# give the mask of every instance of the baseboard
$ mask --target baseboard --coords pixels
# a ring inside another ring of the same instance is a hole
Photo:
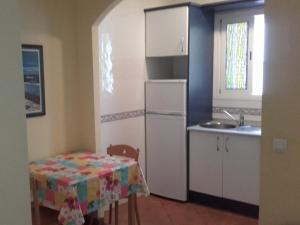
[[[248,216],[254,218],[258,218],[259,216],[259,206],[241,202],[222,198],[209,195],[191,191],[188,192],[189,201],[195,203],[200,204],[211,207],[236,213]]]
[[[187,200],[185,201],[174,199],[170,198],[155,194],[151,193],[151,196],[153,196],[168,200],[177,202],[182,203],[184,203],[189,202]]]

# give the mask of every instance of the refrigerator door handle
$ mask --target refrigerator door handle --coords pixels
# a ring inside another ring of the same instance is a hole
[[[146,114],[160,115],[173,116],[185,116],[185,115],[184,113],[176,112],[167,112],[169,113],[162,112],[150,111],[146,111]]]

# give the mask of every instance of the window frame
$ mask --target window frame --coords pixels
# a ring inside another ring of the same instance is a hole
[[[214,52],[214,85],[214,99],[222,99],[229,100],[227,99],[238,100],[248,100],[261,101],[262,97],[261,95],[252,95],[253,79],[252,73],[253,63],[253,59],[250,59],[250,54],[253,54],[254,28],[254,16],[258,14],[264,14],[264,9],[260,7],[258,8],[244,9],[227,11],[223,12],[219,12],[215,14],[215,22],[214,41],[215,45]],[[244,90],[238,90],[226,89],[226,58],[227,28],[227,24],[239,23],[240,22],[245,22],[246,20],[248,23],[248,30],[247,71],[247,88]]]

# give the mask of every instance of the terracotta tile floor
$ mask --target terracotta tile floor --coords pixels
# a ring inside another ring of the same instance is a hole
[[[257,225],[258,221],[255,219],[228,212],[226,212],[211,208],[195,204],[189,203],[181,203],[160,198],[151,196],[147,198],[143,197],[138,199],[141,221],[141,225]],[[41,212],[42,220],[42,225],[58,225],[56,218],[57,218],[57,212],[42,208]],[[120,205],[119,216],[119,225],[127,225],[127,204]],[[105,218],[107,224],[108,219],[106,213]]]

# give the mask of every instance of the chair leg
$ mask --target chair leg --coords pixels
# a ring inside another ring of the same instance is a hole
[[[117,200],[115,203],[115,225],[118,225],[118,217],[119,213],[118,215],[119,202]]]
[[[135,194],[130,194],[128,197],[128,225],[133,225],[137,224],[135,222],[135,214],[134,201],[134,197],[133,195]]]
[[[35,225],[41,225],[41,223],[40,208],[38,200],[38,195],[37,193],[38,189],[38,185],[37,181],[33,178],[31,180],[33,196],[34,212]]]
[[[91,213],[89,221],[89,225],[92,225],[94,222],[96,218],[97,220],[98,214],[97,210],[96,212]]]
[[[109,207],[109,224],[113,223],[112,222],[112,204],[110,204]]]
[[[135,195],[134,198],[134,202],[135,212],[137,223],[137,225],[140,225],[141,224],[140,219],[138,208],[137,199],[137,195]]]

